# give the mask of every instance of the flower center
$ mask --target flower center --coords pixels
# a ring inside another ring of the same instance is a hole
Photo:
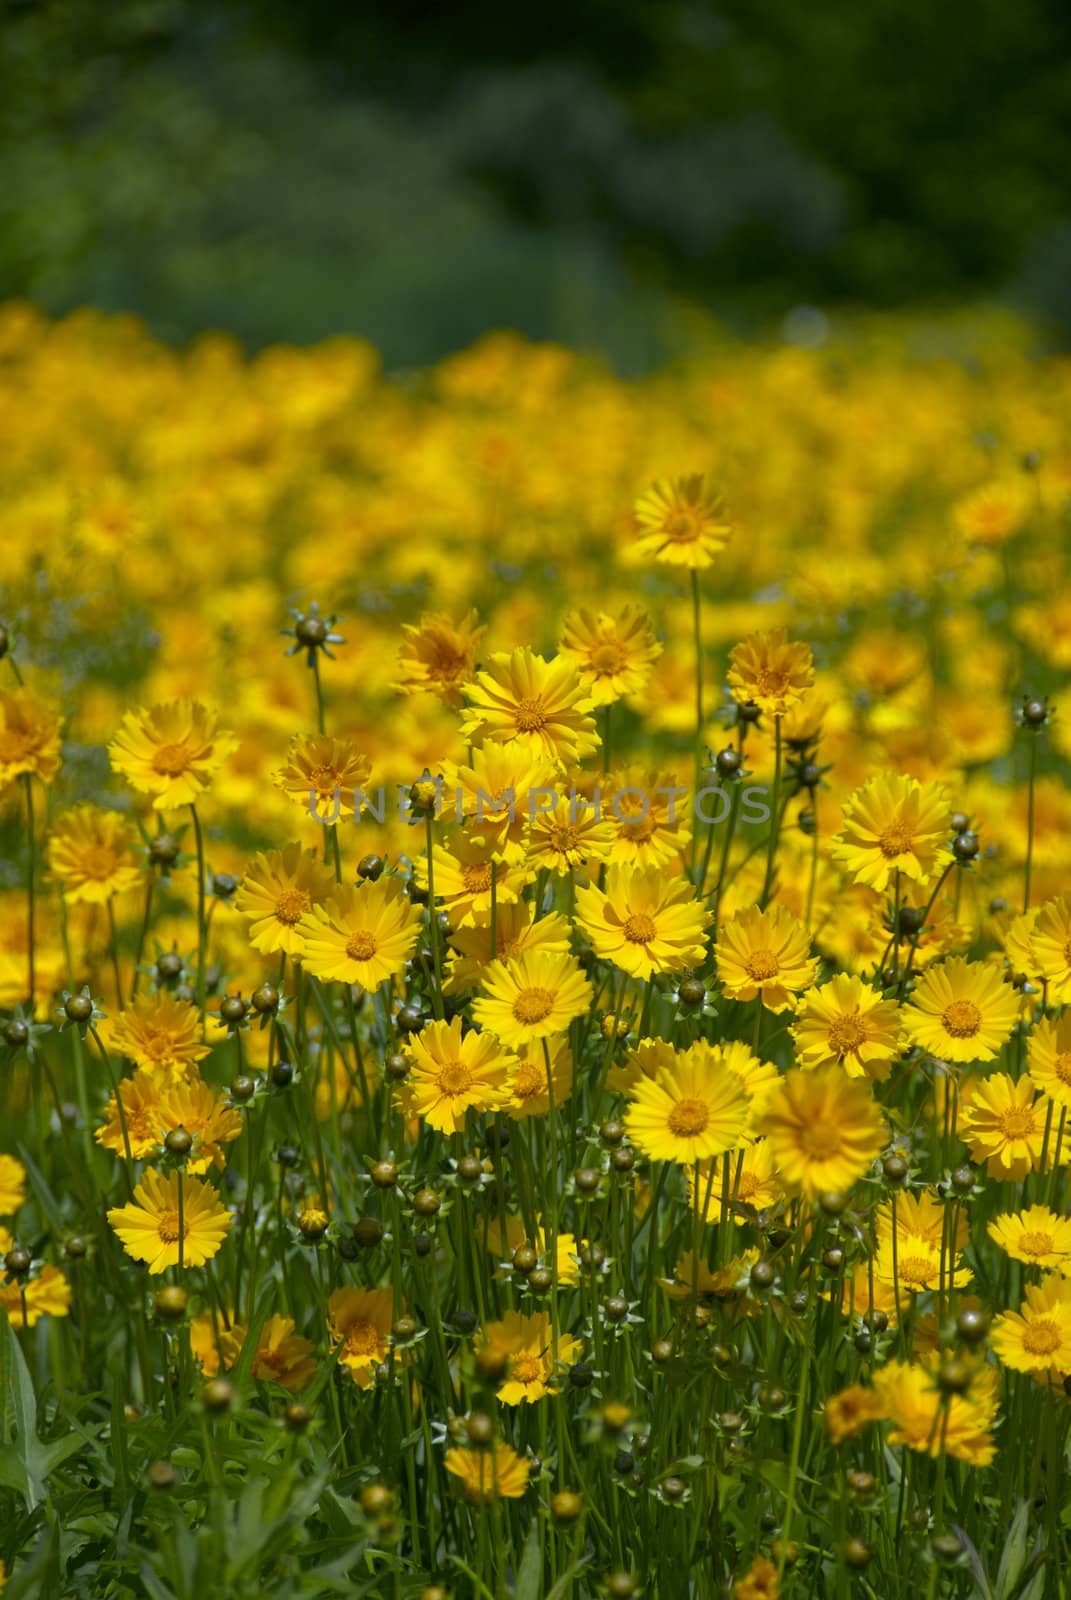
[[[1007,1140],[1022,1140],[1036,1132],[1033,1108],[1027,1107],[1011,1106],[999,1116],[999,1127]]]
[[[525,1101],[534,1098],[546,1089],[546,1076],[530,1064],[526,1063],[521,1066],[516,1075],[513,1086],[513,1094],[515,1098]]]
[[[1058,1348],[1061,1342],[1061,1337],[1057,1324],[1051,1320],[1046,1319],[1030,1322],[1023,1335],[1023,1346],[1027,1352],[1037,1355],[1049,1355]]]
[[[190,760],[188,749],[184,743],[168,743],[162,745],[155,751],[152,762],[153,769],[157,774],[165,776],[176,776],[187,770]]]
[[[619,643],[613,642],[605,642],[597,647],[591,654],[591,665],[598,672],[610,675],[616,672],[625,664],[625,651]]]
[[[347,942],[345,952],[350,959],[360,961],[368,960],[374,955],[377,949],[377,941],[374,935],[366,930],[360,930],[352,935]]]
[[[1062,1082],[1071,1085],[1071,1051],[1064,1051],[1057,1055],[1054,1064],[1054,1068],[1056,1075]]]
[[[439,1073],[437,1081],[441,1093],[448,1097],[459,1096],[470,1088],[472,1081],[472,1074],[466,1065],[459,1061],[452,1061],[443,1066]]]
[[[692,542],[698,537],[699,530],[697,520],[692,513],[678,509],[667,517],[663,525],[663,530],[665,537],[674,542]]]
[[[332,796],[335,789],[341,787],[341,776],[337,768],[329,764],[320,764],[310,770],[308,777],[309,786],[315,789],[319,796]]]
[[[747,959],[745,963],[745,969],[751,979],[757,982],[762,982],[772,978],[778,973],[778,962],[772,951],[761,949],[753,952]]]
[[[803,1149],[807,1155],[819,1160],[827,1159],[840,1151],[841,1144],[839,1131],[834,1125],[817,1122],[804,1124],[800,1131],[800,1141]]]
[[[538,1358],[530,1355],[514,1357],[510,1364],[510,1372],[513,1379],[523,1384],[537,1382],[542,1376],[542,1367]]]
[[[912,834],[902,822],[897,822],[885,830],[879,837],[878,844],[883,855],[888,859],[894,859],[909,852],[912,847]]]
[[[978,1034],[982,1021],[982,1014],[978,1007],[971,1001],[960,999],[951,1003],[942,1014],[942,1020],[946,1030],[953,1038],[968,1038]]]
[[[378,1350],[380,1339],[378,1331],[373,1324],[367,1321],[357,1321],[345,1334],[345,1349],[348,1354],[359,1356],[371,1356]]]
[[[81,856],[81,865],[84,876],[95,881],[105,881],[112,873],[118,864],[115,852],[107,845],[90,846]]]
[[[931,1280],[934,1272],[934,1264],[927,1256],[909,1256],[898,1259],[898,1276],[903,1283],[923,1287]]]
[[[1028,1232],[1023,1233],[1019,1241],[1019,1248],[1025,1254],[1032,1257],[1040,1257],[1053,1252],[1054,1242],[1050,1234],[1042,1232]]]
[[[491,887],[491,867],[487,864],[474,864],[464,867],[462,874],[462,878],[465,890],[470,894],[480,894],[488,892]]]
[[[302,890],[292,888],[284,891],[275,901],[274,914],[277,921],[289,926],[296,924],[311,905],[310,896]]]
[[[178,1211],[169,1211],[160,1215],[158,1222],[158,1231],[161,1241],[165,1243],[176,1243],[180,1237],[186,1238],[189,1231],[188,1223],[184,1222],[180,1229]]]
[[[561,825],[551,828],[548,841],[550,848],[564,855],[577,849],[579,842],[579,833],[576,828],[566,825]]]
[[[693,1098],[680,1100],[670,1112],[668,1120],[669,1129],[675,1136],[686,1137],[698,1135],[704,1131],[709,1121],[709,1109],[705,1101]]]
[[[839,1055],[850,1054],[867,1040],[867,1029],[857,1013],[849,1016],[836,1017],[829,1025],[828,1040],[831,1051]]]
[[[513,1004],[513,1015],[517,1021],[527,1024],[534,1024],[542,1021],[550,1014],[554,1005],[554,995],[548,990],[541,988],[528,988],[518,993]]]
[[[515,715],[516,726],[521,733],[540,732],[546,726],[547,718],[545,708],[541,700],[534,698],[526,698],[519,701]]]
[[[765,665],[760,667],[754,675],[753,684],[754,697],[780,697],[792,685],[788,672]]]
[[[633,943],[646,944],[655,938],[657,931],[655,923],[649,915],[642,913],[638,913],[629,916],[624,925],[623,931],[626,939]]]

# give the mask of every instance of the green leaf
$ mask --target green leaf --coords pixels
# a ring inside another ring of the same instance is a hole
[[[543,1600],[543,1550],[542,1527],[536,1519],[530,1528],[519,1569],[515,1592],[515,1600]]]
[[[6,1313],[0,1323],[0,1392],[2,1396],[5,1433],[10,1425],[15,1431],[14,1449],[16,1459],[24,1470],[26,1482],[23,1492],[30,1510],[36,1507],[43,1495],[43,1480],[38,1471],[38,1442],[36,1436],[37,1405],[33,1385],[24,1357]]]

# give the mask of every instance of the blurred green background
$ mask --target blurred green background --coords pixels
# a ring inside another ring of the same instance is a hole
[[[1071,341],[1071,9],[1066,0],[806,0],[574,0],[521,9],[475,0],[456,8],[423,0],[254,0],[0,1],[0,296],[27,296],[54,313],[85,303],[140,313],[160,336],[177,342],[208,326],[230,329],[251,347],[352,331],[374,340],[391,368],[426,362],[499,325],[605,352],[623,371],[644,370],[683,345],[697,308],[738,333],[781,331],[804,342],[820,338],[825,314],[872,306],[931,311],[993,299],[1029,314],[1057,346]]]

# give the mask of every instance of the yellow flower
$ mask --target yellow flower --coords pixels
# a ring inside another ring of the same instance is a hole
[[[678,1055],[672,1064],[661,1067],[655,1078],[641,1077],[630,1091],[632,1101],[625,1119],[629,1136],[641,1151],[652,1159],[690,1164],[736,1148],[746,1141],[750,1099],[742,1080],[733,1073],[711,1073],[708,1060],[688,1054]]]
[[[448,914],[452,926],[459,927],[489,922],[492,903],[498,908],[517,900],[532,875],[526,865],[498,858],[491,842],[486,838],[459,831],[454,833],[447,847],[435,846],[433,858],[436,903]],[[428,883],[427,859],[425,854],[416,859],[415,874],[418,885],[426,890]]]
[[[112,1051],[127,1056],[140,1068],[167,1080],[188,1075],[195,1064],[209,1053],[209,1047],[201,1043],[199,1015],[195,1006],[161,990],[154,994],[141,996],[102,1030]]]
[[[555,1108],[560,1108],[569,1097],[573,1087],[573,1060],[567,1035],[526,1044],[518,1052],[517,1063],[508,1085],[509,1099],[505,1109],[512,1120],[522,1120],[534,1116],[544,1116],[549,1113],[551,1088]],[[548,1057],[550,1069],[550,1081],[548,1085]]]
[[[555,1355],[552,1319],[546,1311],[527,1315],[507,1310],[501,1321],[487,1323],[477,1344],[478,1351],[501,1357],[507,1361],[506,1375],[497,1391],[497,1399],[505,1405],[532,1403],[557,1390],[555,1364],[570,1364],[576,1359],[580,1348],[577,1340],[568,1335],[559,1335]]]
[[[616,617],[604,611],[595,612],[583,608],[570,612],[563,620],[558,649],[561,655],[572,662],[578,672],[581,685],[589,692],[593,706],[609,705],[627,695],[638,693],[646,685],[654,662],[663,648],[656,639],[649,615],[642,607],[626,604]]]
[[[60,1269],[52,1264],[45,1264],[32,1276],[21,1283],[8,1282],[0,1275],[0,1315],[5,1313],[12,1329],[34,1328],[42,1316],[62,1317],[69,1314],[71,1302],[71,1288]],[[15,1242],[0,1227],[0,1253],[5,1254]],[[22,1308],[25,1295],[25,1316]]]
[[[779,1600],[781,1588],[776,1565],[764,1556],[756,1555],[753,1559],[746,1574],[732,1585],[734,1600]]]
[[[656,972],[676,971],[701,965],[705,955],[704,931],[710,920],[710,912],[696,898],[692,885],[685,879],[672,879],[656,868],[640,869],[614,866],[607,872],[605,890],[593,884],[576,890],[577,923],[599,955],[634,977],[647,978]]]
[[[520,1498],[526,1491],[530,1467],[528,1460],[518,1455],[509,1445],[497,1441],[488,1449],[473,1449],[454,1447],[446,1452],[444,1463],[447,1471],[459,1478],[466,1502],[473,1505],[488,1505],[498,1498]]]
[[[780,628],[752,633],[730,651],[727,681],[734,699],[739,703],[753,702],[766,714],[781,718],[791,710],[814,685],[814,664],[810,646],[803,642],[789,640],[786,628]]]
[[[726,997],[748,1001],[758,995],[769,1010],[777,1012],[796,1008],[793,991],[807,990],[814,982],[818,960],[810,956],[810,941],[804,925],[786,908],[776,902],[764,910],[748,907],[722,926],[715,950],[718,973]]]
[[[494,1033],[507,1048],[514,1048],[566,1031],[573,1019],[586,1013],[591,1001],[592,987],[574,957],[567,953],[561,954],[538,949],[524,951],[508,961],[495,961],[486,971],[483,984],[484,994],[473,1002],[473,1016],[478,1025]]]
[[[60,715],[58,707],[50,700],[40,700],[25,686],[14,690],[0,692],[0,791],[25,774],[34,776],[49,784],[57,773],[60,763]]]
[[[454,1017],[450,1022],[431,1021],[409,1041],[408,1052],[412,1063],[409,1076],[398,1093],[398,1103],[408,1115],[418,1115],[431,1127],[448,1134],[463,1132],[468,1109],[484,1112],[503,1108],[509,1100],[509,1078],[516,1061],[504,1051],[495,1036],[471,1030],[463,1034],[461,1017]]]
[[[831,856],[844,864],[857,882],[884,893],[896,873],[918,884],[930,880],[952,859],[943,844],[951,828],[951,809],[944,787],[937,782],[921,783],[911,777],[883,774],[871,777],[844,805],[842,831],[831,844]]]
[[[882,1413],[893,1425],[889,1435],[889,1444],[905,1446],[935,1459],[943,1453],[976,1466],[986,1466],[996,1455],[992,1429],[996,1414],[997,1375],[994,1369],[980,1366],[975,1372],[967,1395],[943,1396],[929,1368],[892,1360],[874,1373],[874,1391]]]
[[[211,779],[238,742],[232,734],[219,730],[217,713],[192,700],[182,699],[128,712],[108,748],[111,764],[138,791],[152,796],[154,809],[165,810],[196,802],[208,789]]]
[[[359,985],[368,990],[402,973],[416,945],[421,923],[421,912],[408,898],[399,879],[385,875],[374,882],[363,880],[356,886],[339,886],[323,906],[315,905],[302,918],[297,928],[305,946],[301,959],[307,971],[318,978]]]
[[[26,1172],[21,1162],[9,1155],[0,1154],[0,1216],[12,1216],[20,1209],[25,1197]]]
[[[614,839],[608,858],[615,864],[642,868],[663,867],[679,862],[692,837],[691,815],[684,791],[674,775],[650,766],[634,764],[614,770],[599,780],[602,814],[614,830]]]
[[[447,993],[464,994],[477,987],[494,959],[508,960],[524,950],[539,950],[559,954],[567,953],[569,949],[570,925],[560,913],[552,912],[537,919],[535,901],[515,901],[496,908],[495,949],[491,948],[491,931],[489,923],[480,926],[452,929],[447,937],[456,953],[448,962],[448,975],[444,987]]]
[[[867,1079],[852,1078],[836,1065],[811,1070],[799,1069],[790,1070],[769,1097],[758,1123],[759,1131],[767,1134],[782,1182],[789,1191],[801,1191],[810,1199],[825,1191],[845,1191],[865,1173],[882,1148],[886,1134]]]
[[[164,1089],[159,1098],[155,1115],[162,1139],[171,1130],[182,1127],[193,1137],[194,1143],[185,1165],[186,1172],[203,1175],[212,1164],[221,1168],[225,1165],[223,1147],[240,1137],[243,1125],[239,1111],[224,1100],[212,1086],[198,1079],[187,1081],[180,1081]]]
[[[634,516],[637,531],[636,548],[640,554],[664,563],[695,569],[706,569],[727,543],[731,532],[719,493],[706,487],[703,474],[656,480],[636,502]]]
[[[158,1274],[179,1263],[181,1241],[183,1266],[199,1267],[216,1255],[232,1223],[232,1215],[220,1203],[217,1193],[208,1183],[194,1177],[183,1178],[180,1226],[179,1177],[174,1173],[165,1175],[149,1168],[135,1189],[133,1202],[108,1211],[108,1220],[131,1257],[146,1262],[149,1274]]]
[[[477,625],[477,613],[471,609],[458,623],[442,613],[422,613],[418,625],[403,625],[404,641],[399,652],[399,680],[396,686],[405,695],[425,691],[433,693],[446,705],[459,709],[462,703],[461,686],[473,675],[479,644],[487,628]]]
[[[1030,942],[1036,961],[1038,974],[1047,985],[1047,998],[1050,1005],[1066,1005],[1071,1003],[1071,900],[1064,896],[1048,901],[1040,908]]]
[[[606,818],[599,819],[593,810],[563,796],[551,811],[539,811],[532,821],[527,844],[527,864],[530,869],[546,868],[560,876],[605,861],[609,856],[614,839],[614,829]]]
[[[962,1093],[958,1131],[975,1160],[987,1162],[987,1172],[997,1179],[1018,1182],[1040,1163],[1043,1144],[1047,1102],[1045,1097],[1035,1097],[1035,1087],[1029,1075],[1024,1073],[1017,1082],[1005,1073],[999,1072],[970,1082]]]
[[[313,906],[323,904],[336,887],[334,873],[314,856],[303,851],[301,845],[294,843],[281,849],[257,853],[246,872],[234,900],[235,908],[250,921],[249,940],[253,948],[265,954],[280,952],[300,957],[304,949],[304,939],[297,926]]]
[[[970,1272],[959,1265],[960,1257],[955,1253],[950,1260],[943,1252],[940,1245],[922,1236],[903,1234],[897,1229],[895,1247],[892,1234],[880,1241],[874,1263],[875,1279],[904,1293],[916,1294],[945,1285],[960,1288],[970,1281]]]
[[[824,1422],[832,1443],[836,1445],[857,1437],[867,1425],[881,1418],[883,1413],[881,1402],[873,1389],[857,1384],[852,1385],[832,1396],[826,1403],[824,1410]]]
[[[773,1153],[767,1140],[759,1139],[739,1154],[720,1161],[714,1159],[698,1163],[698,1189],[694,1169],[687,1170],[686,1179],[689,1204],[701,1214],[704,1222],[713,1226],[725,1218],[740,1226],[753,1220],[753,1213],[774,1207],[782,1192]],[[727,1196],[728,1206],[723,1203]]]
[[[303,810],[327,825],[336,825],[340,819],[354,815],[359,795],[365,794],[371,773],[371,763],[349,740],[318,735],[298,735],[292,739],[284,766],[273,774],[273,783],[302,806]]]
[[[1058,1214],[1041,1205],[1033,1205],[1017,1213],[998,1216],[987,1224],[988,1234],[1011,1259],[1046,1269],[1057,1269],[1066,1276],[1071,1276],[1071,1219]]]
[[[390,1288],[370,1290],[343,1287],[333,1291],[328,1302],[328,1317],[330,1336],[337,1346],[337,1359],[349,1372],[355,1383],[363,1390],[372,1386],[376,1367],[385,1360],[389,1352],[389,1338],[393,1317],[393,1294]]]
[[[658,1282],[671,1299],[680,1300],[696,1294],[724,1301],[742,1300],[746,1291],[750,1269],[758,1259],[758,1249],[750,1249],[734,1257],[722,1267],[712,1270],[701,1256],[697,1262],[693,1251],[684,1251],[674,1269],[674,1279],[659,1278]]]
[[[900,1020],[897,1002],[886,999],[859,978],[839,973],[823,986],[808,990],[800,999],[796,1021],[791,1030],[800,1067],[812,1068],[838,1063],[852,1076],[866,1075],[873,1079],[884,1079],[900,1049]]]
[[[1051,1369],[1066,1373],[1071,1371],[1071,1282],[1050,1273],[1040,1284],[1025,1285],[1025,1299],[1018,1312],[1007,1311],[994,1319],[990,1334],[993,1349],[1004,1364],[1016,1371],[1041,1373]]]
[[[293,1319],[276,1314],[267,1319],[261,1331],[251,1369],[254,1380],[275,1382],[290,1393],[298,1393],[305,1389],[316,1375],[317,1365],[314,1346],[308,1339],[296,1334]],[[190,1319],[191,1350],[207,1377],[215,1376],[221,1369],[228,1370],[237,1363],[248,1336],[248,1330],[231,1316],[225,1321],[214,1311]]]
[[[62,885],[68,903],[104,904],[112,897],[137,886],[141,879],[141,870],[134,854],[130,824],[119,813],[84,804],[76,807],[59,818],[49,839],[48,858],[52,876]]]
[[[105,1121],[95,1132],[96,1142],[122,1156],[126,1154],[127,1140],[133,1160],[142,1160],[158,1152],[163,1137],[158,1111],[164,1082],[149,1071],[138,1071],[133,1076],[124,1078],[117,1085],[123,1115],[120,1119],[115,1094],[110,1095],[104,1111]]]
[[[600,743],[590,711],[591,695],[580,683],[572,662],[560,656],[551,662],[521,646],[511,652],[501,652],[491,656],[486,670],[477,673],[475,680],[464,686],[470,705],[462,716],[461,733],[473,742],[516,742],[534,757],[552,760],[561,764],[574,763],[593,753]]]
[[[1058,1019],[1041,1018],[1035,1023],[1027,1045],[1030,1075],[1037,1088],[1050,1097],[1061,1110],[1071,1109],[1071,1013],[1066,1013]]]
[[[919,980],[904,1014],[905,1033],[914,1044],[943,1060],[955,1062],[988,1061],[997,1056],[1017,1021],[1019,1005],[1015,991],[1005,982],[1001,968],[991,962],[971,962],[959,957],[952,957],[928,968]]]
[[[472,750],[467,766],[449,761],[443,763],[444,814],[465,824],[465,837],[500,862],[523,857],[529,820],[558,790],[558,766],[551,758],[533,754],[531,748],[519,740],[502,743],[491,742]]]
[[[954,520],[959,533],[971,544],[996,546],[1014,535],[1024,523],[1029,512],[1030,493],[1024,480],[1009,478],[983,484],[958,501],[954,509]]]

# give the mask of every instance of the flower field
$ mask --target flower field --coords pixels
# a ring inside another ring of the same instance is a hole
[[[56,324],[14,304],[0,311],[0,1580],[8,1596],[178,1600],[271,1596],[557,1600],[623,1597],[1035,1600],[1068,1594],[1071,1391],[1071,561],[1071,367],[1001,326],[970,350],[878,322],[818,349],[722,343],[656,376],[627,381],[572,351],[497,334],[430,370],[385,377],[371,348],[352,338],[247,357],[222,335],[166,350],[132,321],[83,313]]]

